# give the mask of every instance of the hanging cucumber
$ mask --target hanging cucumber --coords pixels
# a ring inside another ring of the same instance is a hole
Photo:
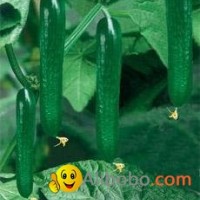
[[[17,134],[16,159],[17,159],[16,166],[17,187],[19,192],[22,196],[26,198],[31,194],[33,186],[33,173],[32,169],[33,163],[33,144],[36,124],[35,123],[35,118],[36,102],[34,94],[30,90],[26,89],[22,89],[18,92],[17,96],[16,111],[16,119],[17,129],[16,136]]]
[[[167,18],[168,40],[168,87],[170,99],[173,104],[177,107],[182,105],[187,102],[190,96],[192,89],[192,0],[166,0]]]
[[[117,148],[118,142],[119,126],[118,128],[119,108],[120,79],[121,75],[121,32],[119,23],[114,19],[107,17],[101,19],[97,27],[97,75],[96,106],[96,126],[98,147],[100,151],[102,156],[106,159],[111,159],[115,156]]]
[[[41,122],[43,129],[48,135],[55,136],[59,132],[61,124],[62,108],[61,109],[62,99],[62,69],[64,53],[65,26],[65,0],[41,0],[40,11],[40,52],[41,56],[40,71],[40,110]]]

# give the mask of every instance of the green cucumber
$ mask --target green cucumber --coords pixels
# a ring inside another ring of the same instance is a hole
[[[192,90],[192,0],[166,0],[166,5],[168,37],[168,86],[169,96],[172,103],[175,107],[181,106],[188,101]]]
[[[98,147],[103,157],[108,160],[113,158],[116,154],[118,143],[119,127],[118,123],[119,113],[119,99],[120,89],[121,67],[121,56],[122,52],[121,47],[121,31],[119,23],[114,19],[105,17],[99,21],[97,28],[97,73],[96,108],[96,126]]]
[[[41,0],[40,11],[40,53],[41,57],[40,70],[40,112],[41,122],[43,129],[45,133],[51,136],[57,135],[60,130],[61,123],[62,109],[62,69],[64,54],[65,28],[65,0]]]
[[[18,92],[17,96],[16,111],[16,121],[17,129],[16,136],[17,134],[16,159],[16,168],[17,186],[18,190],[21,195],[22,196],[26,198],[31,194],[33,186],[33,147],[34,138],[36,123],[35,125],[35,120],[36,102],[34,94],[30,90],[26,89],[22,89]]]

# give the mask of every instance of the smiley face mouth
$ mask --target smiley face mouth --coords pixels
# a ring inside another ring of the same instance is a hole
[[[66,188],[71,189],[72,189],[75,183],[75,182],[71,184],[67,184],[64,182],[63,182],[66,187]]]

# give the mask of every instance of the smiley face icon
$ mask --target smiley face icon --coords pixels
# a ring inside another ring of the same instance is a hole
[[[83,181],[82,175],[80,171],[76,166],[69,164],[68,164],[59,168],[56,173],[52,173],[51,175],[51,179],[52,179],[49,183],[49,187],[52,192],[56,193],[60,190],[62,190],[64,192],[73,192],[77,190],[79,188]]]

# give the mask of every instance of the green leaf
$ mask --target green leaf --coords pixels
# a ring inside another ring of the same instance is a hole
[[[59,199],[80,200],[80,199],[84,200],[88,199],[93,200],[99,199],[97,200],[106,199],[114,199],[118,200],[125,199],[123,196],[128,196],[129,194],[129,198],[126,198],[127,199],[137,200],[141,199],[139,197],[141,190],[141,186],[132,187],[132,186],[125,185],[121,186],[120,184],[113,184],[113,186],[109,186],[105,184],[94,184],[94,180],[98,183],[101,181],[100,177],[104,177],[104,181],[105,180],[106,174],[115,177],[113,178],[117,178],[119,174],[119,172],[115,171],[115,167],[113,164],[107,163],[103,161],[98,161],[88,160],[86,161],[81,161],[77,163],[71,163],[78,167],[82,173],[84,178],[88,173],[92,180],[91,182],[88,178],[86,183],[82,184],[78,191],[73,193],[65,193],[61,191],[56,194],[52,193],[49,189],[47,184],[50,180],[50,174],[57,171],[58,167],[47,170],[42,173],[47,181],[46,186],[46,187],[41,188],[43,193],[47,199],[55,199],[53,198]],[[133,168],[134,174],[135,175],[142,175],[142,172],[138,169],[135,167]],[[128,174],[127,170],[126,172],[121,174],[122,175],[126,175]]]
[[[95,90],[96,82],[96,75],[95,64],[91,62],[86,59],[85,55],[87,48],[85,49],[77,49],[73,52],[69,54],[65,57],[63,75],[63,95],[67,98],[74,109],[78,112],[82,111],[89,101],[94,94]]]
[[[0,182],[0,199],[3,200],[24,200],[28,199],[26,198],[21,197],[21,196],[18,191],[16,183],[16,180],[10,180],[12,181],[7,180],[5,183]],[[38,199],[38,193],[37,195],[38,190],[38,186],[35,184],[34,183],[33,190],[33,191],[29,198],[30,200],[33,199]],[[1,172],[0,177],[1,178],[8,179],[13,178],[14,174],[7,173],[9,174],[2,174]],[[38,184],[39,186],[39,183]]]
[[[127,113],[127,115],[122,116],[120,120],[121,126],[120,132],[121,138],[120,142],[121,144],[121,152],[120,156],[123,157],[124,161],[136,164],[138,166],[144,170],[158,175],[159,173],[172,174],[189,174],[192,178],[192,185],[188,188],[192,189],[199,190],[199,176],[198,176],[200,144],[199,134],[200,126],[200,117],[198,112],[200,108],[200,106],[195,104],[191,105],[186,105],[178,109],[179,117],[177,121],[168,119],[169,114],[167,107],[168,105],[150,110],[149,112]],[[186,158],[188,162],[184,162]]]
[[[146,46],[141,46],[140,47],[141,43],[138,44],[139,50],[132,47],[135,42],[135,37],[132,37],[132,42],[130,37],[124,37],[125,45],[125,53],[132,54],[136,52],[141,53],[146,52],[150,47],[154,49],[157,53],[165,66],[167,67],[167,61],[168,57],[167,48],[167,31],[165,9],[165,1],[161,0],[149,1],[151,0],[121,0],[107,7],[112,16],[117,18],[122,28],[122,32],[126,34],[134,33],[141,34],[146,41],[145,45],[144,40],[141,42]],[[200,9],[193,11],[193,33],[195,41],[200,45]]]
[[[174,199],[179,200],[197,200],[199,199],[198,196],[193,194],[187,193],[185,191],[174,187],[175,188],[165,187],[161,187],[153,186],[155,187],[148,186],[146,192],[142,198],[142,200],[162,200],[160,199],[166,200],[170,200]]]
[[[80,3],[80,0],[67,0],[68,4],[73,8],[82,16],[86,15],[90,9],[95,6],[96,2],[95,0],[85,0]]]
[[[9,179],[14,178],[15,174],[11,173],[0,173],[0,180],[2,178]]]
[[[123,46],[123,54],[128,55],[134,54],[136,55],[144,53],[152,49],[150,45],[148,43],[144,37],[140,36],[141,37],[135,37],[127,36],[122,38],[123,42],[122,44],[123,44],[122,48]]]
[[[6,183],[1,183],[0,181],[0,199],[3,200],[25,200],[25,198],[21,197],[19,193],[18,192],[16,185],[16,181],[10,181]]]
[[[59,192],[55,194],[50,191],[48,187],[48,183],[50,182],[50,174],[57,171],[58,167],[57,167],[46,170],[34,177],[35,184],[34,185],[34,191],[32,196],[37,196],[36,192],[36,188],[40,187],[42,192],[48,200],[55,199],[71,199],[78,200],[95,199],[93,200],[100,199],[114,199],[119,200],[124,199],[124,196],[129,196],[133,200],[139,200],[139,193],[141,190],[141,186],[134,187],[126,186],[121,186],[117,184],[112,186],[112,187],[104,185],[95,186],[89,183],[82,185],[78,192],[70,193]],[[94,178],[92,175],[99,174],[105,177],[106,173],[109,173],[116,178],[120,173],[112,171],[116,168],[113,164],[106,163],[103,161],[94,161],[90,160],[88,161],[81,161],[77,163],[74,163],[81,171],[84,176],[87,173],[91,173],[91,177]],[[15,198],[18,200],[24,200],[19,195],[16,188],[16,181],[14,180],[0,185],[0,196],[3,196],[5,200],[9,199],[10,200]],[[139,174],[137,175],[142,175],[141,171],[134,167],[132,171],[134,171],[134,175]],[[96,181],[101,181],[100,177],[97,177]],[[121,191],[123,187],[124,191]]]
[[[23,1],[17,0],[1,0],[0,5],[0,48],[1,48],[6,44],[11,43],[18,39],[18,37],[22,30],[25,24],[27,17],[29,8],[29,4],[30,0]]]
[[[151,185],[144,187],[140,184],[134,185],[134,181],[129,177],[133,176],[137,176],[139,180],[141,177],[145,175],[149,177],[151,181],[155,179],[151,178],[153,177],[146,174],[136,166],[125,163],[125,169],[120,173],[114,169],[117,168],[111,163],[107,163],[103,161],[98,161],[89,160],[85,161],[81,161],[76,163],[71,163],[79,168],[82,173],[83,177],[87,181],[81,185],[77,192],[67,193],[60,191],[57,193],[52,193],[48,187],[48,183],[51,181],[50,177],[51,173],[56,172],[59,167],[49,169],[42,172],[43,178],[46,182],[41,190],[47,199],[53,199],[86,200],[97,200],[105,199],[126,200],[128,199],[133,200],[159,200],[163,199],[168,200],[175,199],[194,200],[198,200],[197,196],[193,195],[175,187],[165,187],[167,186],[160,187],[156,186],[152,187]],[[124,180],[126,180],[126,184],[122,179],[122,175]],[[101,184],[99,184],[102,179],[103,176],[103,180]],[[110,181],[113,180],[121,180],[119,181]],[[106,183],[106,177],[108,181]]]
[[[184,200],[198,200],[198,195],[193,192],[187,192],[177,187],[173,186],[170,187],[164,186],[161,187],[157,186],[152,187],[151,183],[155,181],[155,177],[145,173],[136,166],[125,163],[125,167],[120,174],[118,170],[116,170],[116,166],[112,163],[108,163],[101,161],[85,160],[87,161],[80,161],[75,163],[71,163],[79,168],[83,176],[84,181],[78,190],[78,191],[72,193],[68,192],[59,191],[58,193],[52,193],[50,190],[48,185],[51,180],[51,174],[56,172],[60,167],[51,168],[42,172],[38,173],[34,176],[34,187],[33,192],[31,195],[32,198],[38,198],[38,190],[44,195],[47,200],[56,199],[81,200],[102,200],[106,199],[125,200],[162,200],[160,199],[167,200],[177,199]],[[20,200],[25,199],[19,196],[16,185],[16,180],[12,180],[4,183],[0,182],[0,196],[2,200],[14,200],[12,199]],[[142,186],[139,181],[142,176],[149,176],[149,182],[148,186]],[[122,162],[120,158],[118,158],[113,161],[116,162]],[[9,175],[3,174],[3,177],[12,177]],[[135,184],[137,178],[138,184]]]
[[[195,41],[198,45],[199,47],[200,45],[200,9],[193,11],[193,36]]]
[[[139,32],[147,41],[148,43],[158,54],[163,63],[167,66],[167,30],[166,26],[165,5],[165,1],[161,0],[152,1],[146,0],[138,1],[140,0],[122,0],[113,4],[109,7],[109,11],[112,15],[118,19],[121,25],[123,34],[124,33]]]

